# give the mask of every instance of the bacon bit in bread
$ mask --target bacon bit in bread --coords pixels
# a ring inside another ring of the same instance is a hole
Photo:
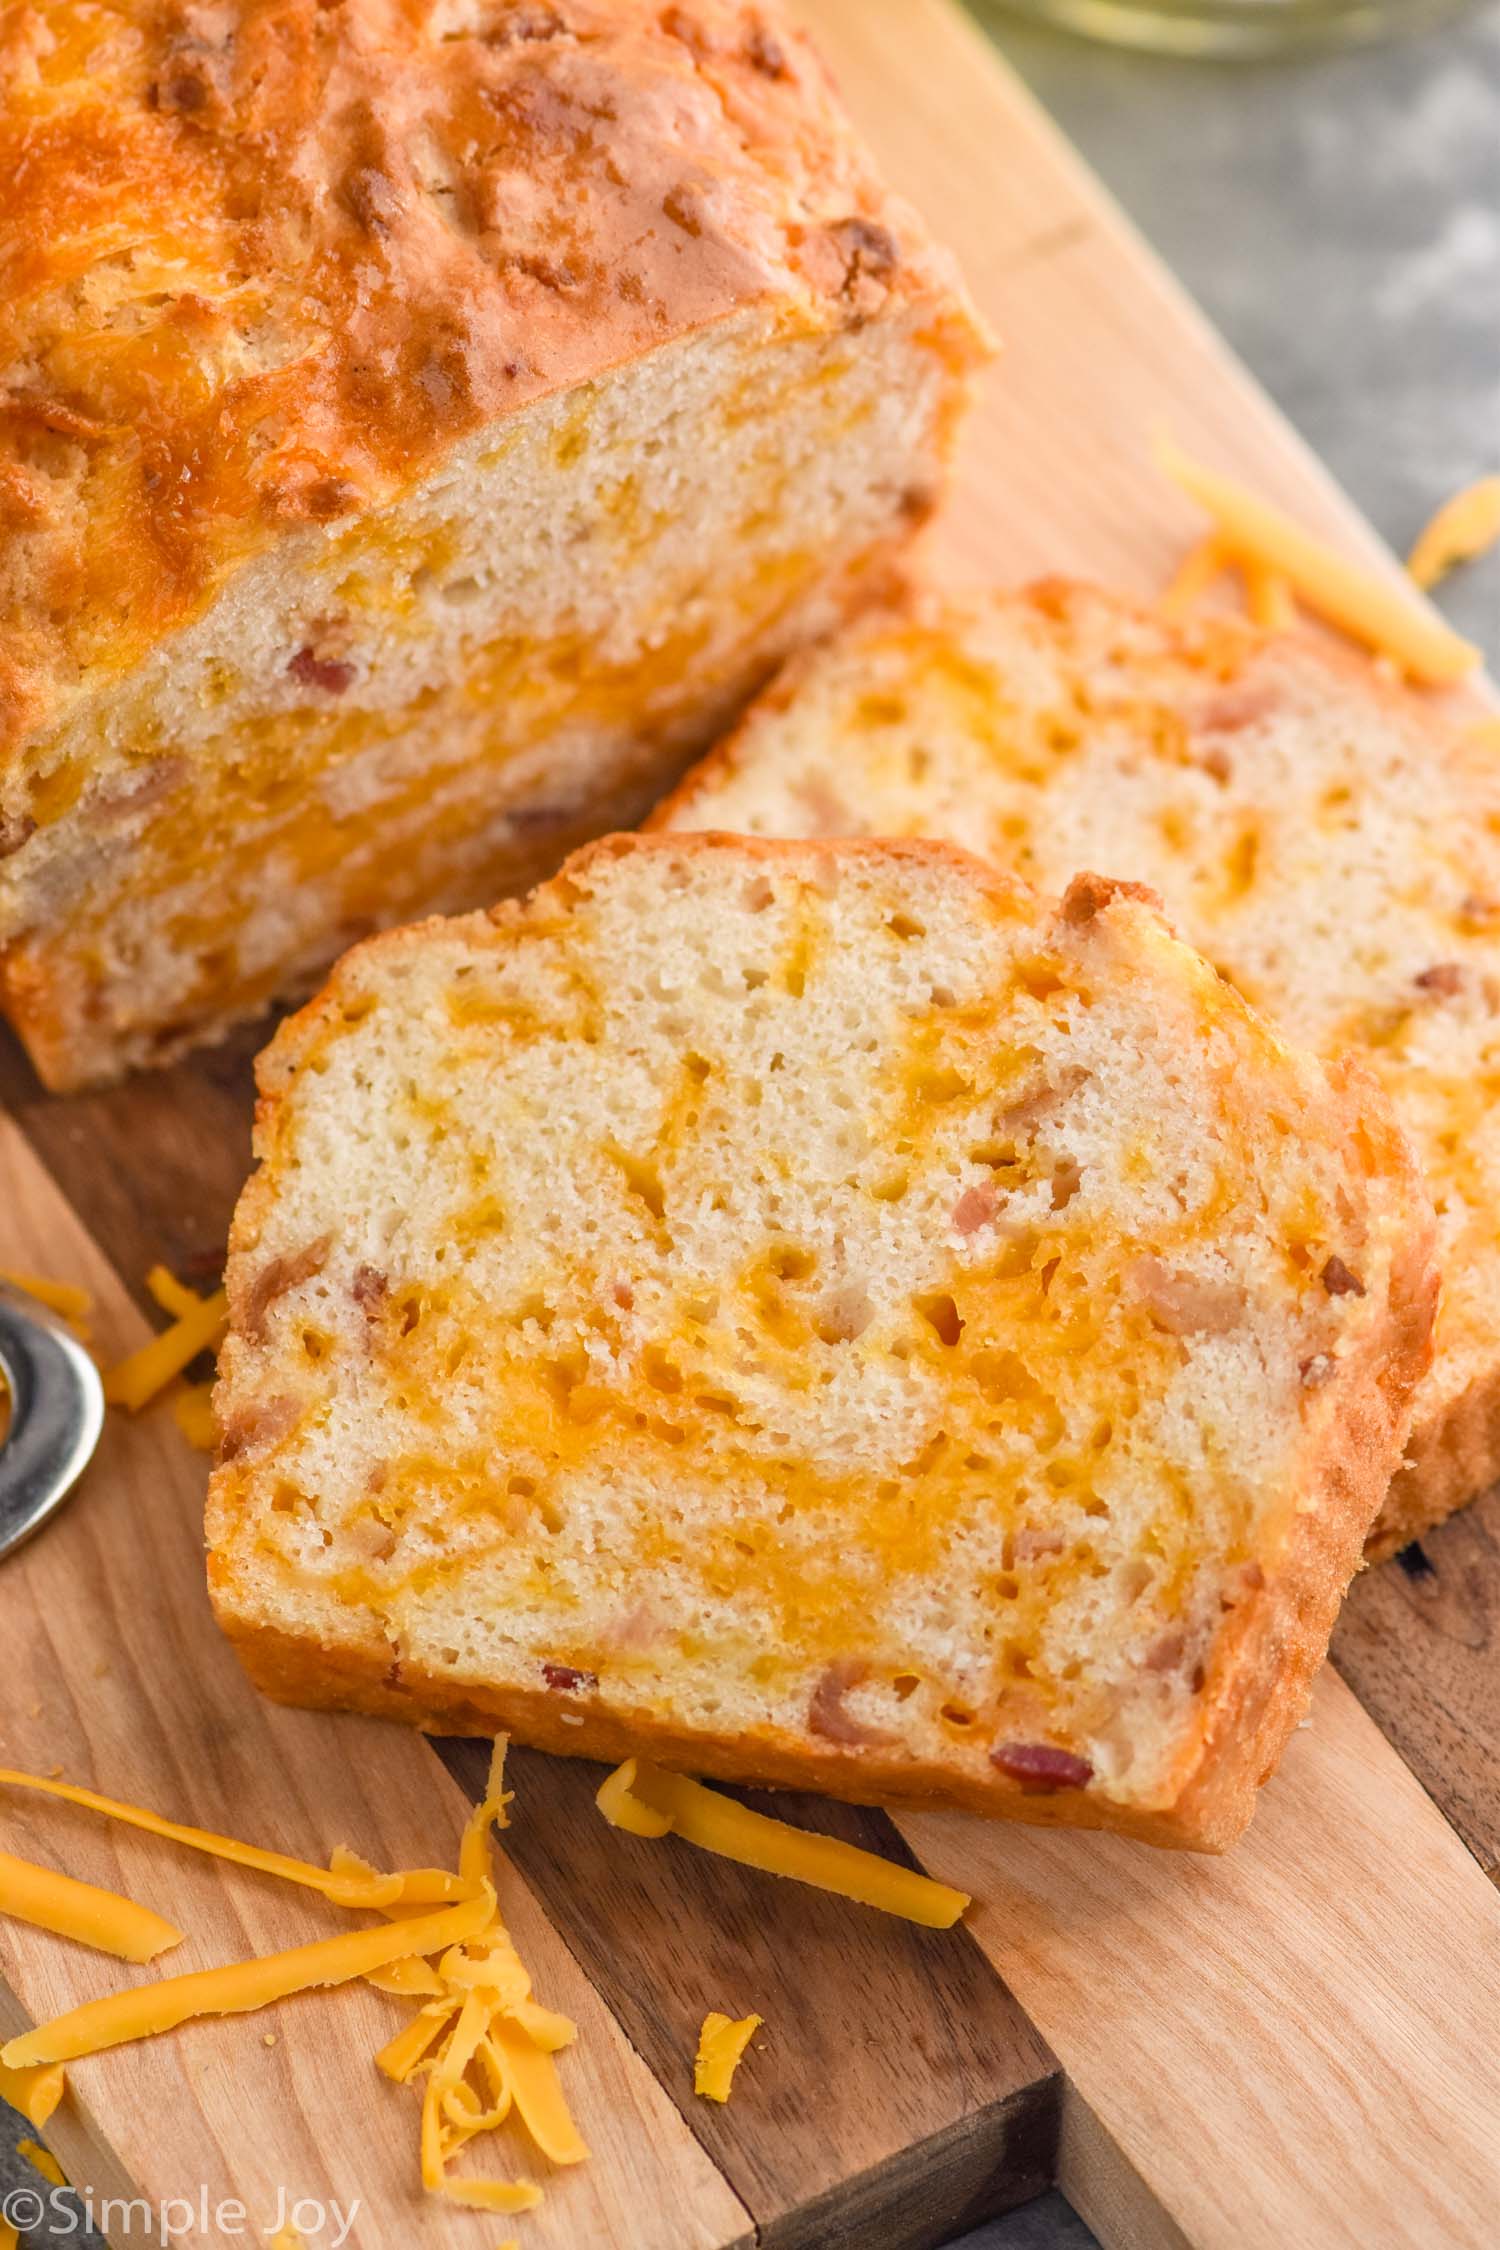
[[[1177,1629],[1161,1634],[1147,1650],[1143,1660],[1146,1670],[1159,1674],[1178,1670],[1182,1665],[1186,1650],[1186,1638],[1183,1630]]]
[[[1326,1260],[1321,1273],[1322,1284],[1327,1293],[1335,1296],[1352,1295],[1362,1297],[1365,1293],[1364,1284],[1342,1259],[1333,1254]]]
[[[1329,1353],[1317,1353],[1302,1361],[1299,1367],[1299,1375],[1302,1386],[1310,1389],[1319,1388],[1329,1380],[1336,1371],[1336,1361]]]
[[[1455,962],[1443,962],[1434,965],[1417,974],[1413,981],[1419,989],[1444,997],[1453,997],[1463,989],[1465,979],[1462,965]]]
[[[898,1738],[886,1731],[870,1727],[851,1715],[844,1707],[844,1696],[868,1677],[868,1665],[860,1660],[840,1659],[826,1668],[813,1690],[808,1713],[809,1731],[837,1744],[853,1747],[875,1747],[889,1744]]]
[[[1011,1544],[1011,1551],[1014,1561],[1024,1565],[1056,1557],[1065,1550],[1067,1543],[1066,1537],[1060,1530],[1026,1527],[1016,1533]]]
[[[548,802],[517,806],[507,809],[505,816],[508,826],[516,833],[544,833],[562,829],[579,820],[584,809],[577,800],[565,802]]]
[[[998,1191],[992,1181],[969,1187],[959,1198],[954,1207],[952,1221],[955,1231],[964,1236],[969,1236],[977,1232],[994,1218],[998,1204]]]
[[[188,772],[188,764],[184,758],[165,757],[156,759],[148,766],[101,795],[97,801],[97,808],[101,815],[111,818],[144,810],[168,795],[182,784]]]
[[[324,1234],[295,1254],[274,1257],[257,1274],[249,1290],[240,1322],[241,1333],[256,1343],[265,1341],[266,1315],[272,1303],[279,1297],[321,1271],[331,1245],[331,1236]]]
[[[563,35],[567,27],[557,8],[547,5],[523,5],[511,7],[499,22],[486,25],[484,36],[487,44],[503,47],[515,44],[546,41]]]
[[[590,1693],[598,1687],[598,1675],[591,1671],[547,1661],[541,1667],[544,1680],[549,1688],[561,1693]]]
[[[1055,1078],[1044,1078],[997,1110],[991,1127],[997,1136],[1020,1136],[1031,1132],[1084,1083],[1087,1074],[1081,1067],[1073,1066],[1062,1069]]]
[[[1266,1582],[1262,1565],[1252,1560],[1239,1566],[1229,1574],[1220,1598],[1221,1609],[1228,1611],[1238,1607],[1252,1595],[1263,1590]]]
[[[354,682],[355,667],[348,661],[319,656],[311,646],[304,646],[295,653],[286,666],[288,673],[302,685],[317,688],[329,694],[342,694]]]
[[[1078,1755],[1049,1744],[1006,1742],[995,1746],[990,1753],[990,1761],[997,1769],[1020,1782],[1024,1793],[1049,1793],[1065,1788],[1085,1788],[1094,1776],[1091,1763]]]
[[[382,1307],[389,1292],[389,1281],[384,1272],[368,1264],[363,1263],[356,1268],[350,1283],[350,1295],[367,1317],[374,1317]]]
[[[840,1344],[855,1341],[869,1325],[874,1311],[866,1285],[860,1280],[852,1280],[825,1295],[815,1321],[815,1331],[821,1341],[827,1344]]]
[[[231,1461],[251,1451],[260,1451],[277,1442],[295,1427],[300,1412],[298,1401],[283,1394],[270,1400],[263,1406],[244,1410],[225,1426],[220,1436],[219,1457],[221,1461]]]
[[[808,814],[807,834],[817,836],[839,836],[860,833],[861,824],[819,776],[809,776],[797,782],[795,794]]]
[[[1116,880],[1085,871],[1075,876],[1064,894],[1061,910],[1063,921],[1074,926],[1083,926],[1093,921],[1099,913],[1118,900],[1134,899],[1160,912],[1162,903],[1158,894],[1149,887],[1140,883]]]
[[[1219,692],[1196,713],[1195,729],[1223,733],[1234,733],[1257,724],[1273,715],[1280,706],[1282,698],[1277,688],[1269,679],[1251,679]]]
[[[791,75],[785,49],[765,22],[755,17],[751,23],[745,39],[745,54],[752,67],[767,77],[779,80]]]
[[[1247,1308],[1241,1288],[1169,1267],[1150,1255],[1134,1261],[1128,1271],[1129,1280],[1155,1326],[1172,1335],[1228,1333],[1243,1323]]]
[[[847,261],[849,287],[864,277],[883,279],[893,271],[899,262],[899,252],[895,238],[886,227],[857,214],[836,223],[829,230]]]

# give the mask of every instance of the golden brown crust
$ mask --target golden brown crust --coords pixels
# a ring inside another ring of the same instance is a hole
[[[1438,1286],[1435,1219],[1419,1220],[1428,1198],[1412,1151],[1385,1109],[1371,1075],[1353,1061],[1329,1071],[1336,1088],[1349,1098],[1351,1143],[1363,1147],[1372,1181],[1383,1180],[1391,1211],[1405,1215],[1391,1272],[1385,1333],[1369,1332],[1362,1362],[1344,1366],[1340,1413],[1327,1420],[1306,1464],[1304,1489],[1292,1495],[1275,1557],[1268,1558],[1265,1585],[1238,1612],[1208,1684],[1209,1703],[1198,1765],[1176,1806],[1176,1816],[1207,1849],[1232,1843],[1252,1815],[1256,1790],[1274,1769],[1292,1732],[1305,1716],[1338,1611],[1385,1493],[1421,1378],[1431,1365]]]
[[[24,0],[5,21],[6,94],[0,109],[0,259],[6,267],[0,358],[18,373],[0,403],[0,751],[199,611],[233,568],[291,530],[331,524],[390,500],[470,430],[750,305],[772,306],[792,326],[836,329],[930,300],[934,340],[961,363],[977,352],[975,327],[913,216],[883,192],[808,43],[768,8],[724,0],[269,0],[160,0],[128,11],[86,0]]]
[[[1366,1556],[1370,1562],[1384,1561],[1467,1505],[1493,1483],[1500,1458],[1500,1371],[1498,1367],[1473,1383],[1435,1415],[1417,1417],[1407,1443],[1402,1467],[1392,1482],[1367,1545]]]
[[[258,1688],[281,1701],[363,1711],[439,1732],[490,1734],[501,1728],[554,1753],[612,1759],[638,1753],[698,1774],[816,1791],[862,1803],[926,1803],[1045,1825],[1106,1828],[1160,1845],[1215,1851],[1232,1844],[1251,1816],[1256,1794],[1306,1710],[1311,1684],[1409,1420],[1413,1392],[1430,1364],[1437,1286],[1432,1215],[1415,1161],[1371,1076],[1354,1061],[1328,1072],[1329,1133],[1356,1155],[1370,1187],[1370,1221],[1394,1247],[1383,1317],[1369,1321],[1322,1409],[1313,1391],[1300,1471],[1263,1538],[1243,1591],[1220,1634],[1166,1803],[1126,1807],[1086,1789],[1029,1790],[993,1765],[981,1776],[886,1749],[774,1728],[720,1735],[663,1724],[650,1708],[602,1710],[591,1694],[453,1681],[394,1655],[372,1619],[352,1609],[336,1646],[270,1624],[240,1597],[228,1552],[210,1553],[209,1582],[218,1618]],[[258,1065],[257,1169],[236,1212],[229,1267],[232,1347],[223,1404],[253,1393],[253,1362],[241,1349],[252,1328],[260,1263],[253,1254],[276,1191],[275,1155],[289,1091],[358,995],[361,957],[423,945],[422,926],[372,939],[346,957],[324,994],[284,1025]],[[1108,947],[1126,934],[1168,944],[1163,915],[1141,888],[1083,875],[1056,913],[1071,943]],[[561,875],[526,902],[506,902],[485,918],[495,927],[560,906],[598,859],[635,851],[713,852],[725,839],[686,833],[665,844],[635,836],[608,838],[574,855]],[[1024,910],[1026,887],[942,842],[844,843],[825,850],[945,862],[979,874],[999,912]],[[247,1503],[237,1464],[221,1456],[210,1497],[211,1537]],[[737,851],[769,862],[787,849],[773,840],[733,838]],[[1244,1005],[1228,988],[1211,984],[1217,1003],[1234,1012]]]

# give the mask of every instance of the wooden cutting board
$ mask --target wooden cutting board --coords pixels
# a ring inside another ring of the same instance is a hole
[[[1246,1843],[1225,1862],[1178,1859],[1105,1839],[1018,1833],[944,1815],[901,1819],[784,1799],[779,1811],[916,1859],[976,1893],[969,1927],[940,1937],[604,1827],[591,1803],[598,1770],[519,1754],[504,1906],[541,1995],[581,2024],[564,2074],[594,2161],[548,2180],[547,2201],[513,2230],[537,2250],[930,2245],[1058,2177],[1110,2245],[1491,2246],[1500,2194],[1500,2065],[1491,2021],[1500,1901],[1488,1880],[1500,1839],[1495,1621],[1500,1618],[1500,1520],[1491,1501],[1358,1589],[1340,1636],[1345,1665],[1381,1729],[1331,1671]],[[1058,568],[1152,591],[1199,527],[1149,466],[1154,426],[1247,476],[1343,543],[1371,553],[1372,539],[949,0],[807,0],[806,12],[892,175],[952,243],[1004,344],[933,557],[940,570],[995,580]],[[370,1722],[275,1710],[252,1694],[209,1620],[200,1572],[202,1467],[162,1409],[111,1426],[81,1496],[6,1566],[0,1755],[314,1858],[341,1841],[392,1865],[451,1853],[482,1763],[472,1745],[438,1746]],[[511,2224],[424,2204],[416,2188],[414,2099],[374,2076],[369,2056],[401,2019],[398,2004],[357,1987],[84,2062],[47,2137],[77,2183],[163,2204],[180,2241],[219,2243],[213,2206],[235,2197],[260,2237],[300,2198],[327,2213],[306,2243],[331,2242],[352,2202],[355,2250],[495,2245]],[[139,1280],[155,1259],[212,1272],[248,1156],[248,1041],[214,1056],[104,1096],[46,1100],[12,1047],[0,1055],[0,1263],[86,1281],[106,1353],[144,1337]],[[200,1966],[320,1935],[343,1920],[313,1900],[61,1808],[7,1799],[4,1836],[18,1850],[158,1904],[192,1934],[169,1966]],[[6,2023],[48,2015],[142,1974],[0,1923]],[[767,2026],[725,2109],[691,2095],[695,2030],[708,2007],[763,2013]]]

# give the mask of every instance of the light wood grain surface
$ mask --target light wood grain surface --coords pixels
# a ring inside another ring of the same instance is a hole
[[[977,1896],[972,1929],[1063,2060],[1072,2087],[1167,2218],[1199,2250],[1308,2243],[1330,2250],[1493,2243],[1500,2178],[1500,2045],[1494,2037],[1495,1972],[1500,1965],[1500,1897],[1337,1675],[1323,1673],[1310,1724],[1293,1743],[1242,1844],[1221,1860],[1142,1853],[1108,1837],[1068,1850],[1062,1837],[933,1815],[897,1822],[913,1846]],[[1094,2178],[1070,2173],[1066,2147],[1063,2184],[1094,2224]],[[1109,2240],[1154,2243],[1115,2219]]]
[[[1173,2246],[1491,2245],[1500,2179],[1484,1995],[1493,1989],[1500,1900],[1394,1750],[1332,1675],[1245,1845],[1226,1862],[1190,1862],[1091,1837],[1029,1834],[937,1819],[903,1824],[917,1850],[980,1894],[972,1934],[929,1943],[670,1848],[594,1835],[584,1772],[518,1759],[521,1796],[506,1903],[543,1995],[578,2016],[584,2033],[567,2078],[595,2156],[516,2229],[526,2243],[646,2250],[747,2241],[913,2247],[1038,2182],[1051,2162],[1061,2061],[1063,2177],[1107,2243]],[[988,382],[931,559],[945,574],[1004,581],[1059,569],[1152,591],[1202,527],[1150,464],[1157,427],[1275,495],[1321,530],[1371,554],[1371,537],[948,0],[806,0],[853,108],[895,177],[957,249],[1005,353]],[[5,1572],[15,1643],[0,1702],[4,1758],[49,1767],[314,1856],[341,1840],[395,1862],[450,1850],[464,1799],[427,1744],[369,1723],[276,1712],[253,1698],[207,1620],[199,1553],[202,1468],[160,1413],[119,1425],[76,1503]],[[155,2196],[208,2185],[263,2208],[276,2189],[364,2202],[355,2245],[488,2244],[507,2230],[417,2203],[410,2096],[374,2079],[368,2062],[395,2004],[363,1992],[291,2001],[265,2021],[202,2027],[78,2067],[81,2118],[60,2114],[51,2136],[84,2178],[112,2164]],[[46,1101],[13,1050],[0,1058],[0,1260],[92,1281],[116,1343],[144,1333],[128,1298],[154,1257],[214,1267],[248,1145],[247,1043],[105,1096]],[[1500,1603],[1493,1537],[1478,1517],[1433,1542],[1469,1555],[1468,1577],[1367,1581],[1348,1655],[1383,1722],[1477,1844],[1500,1835],[1491,1631]],[[42,1858],[65,1837],[68,1867],[166,1906],[193,1934],[173,1965],[199,1965],[337,1926],[330,1910],[136,1837],[6,1802],[7,1839]],[[766,2012],[767,2035],[728,2111],[708,2119],[687,2090],[687,2047],[697,2002]],[[36,2015],[127,1980],[131,1972],[14,1929],[0,1932],[6,1973]]]

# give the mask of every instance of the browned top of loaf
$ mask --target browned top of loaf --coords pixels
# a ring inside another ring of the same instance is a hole
[[[0,516],[0,749],[200,609],[230,569],[292,526],[335,521],[390,498],[469,430],[741,308],[767,303],[793,325],[833,329],[929,296],[959,358],[974,342],[948,273],[911,214],[886,196],[810,45],[767,8],[709,0],[157,0],[22,0],[0,30]]]

